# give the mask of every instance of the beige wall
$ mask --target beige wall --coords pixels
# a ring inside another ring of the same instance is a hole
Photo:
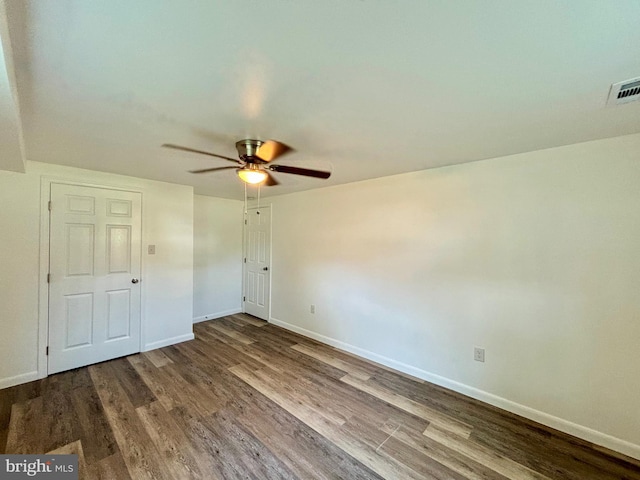
[[[194,202],[194,322],[216,318],[241,311],[242,280],[243,202],[239,201],[196,195]]]
[[[632,135],[456,166],[412,173],[273,198],[272,321],[297,330],[632,455],[640,456],[640,347],[640,135]],[[486,363],[473,362],[474,345],[486,348]],[[310,314],[310,304],[316,305],[316,314]]]
[[[41,184],[42,177],[110,186],[136,189],[143,192],[142,321],[143,349],[150,349],[192,338],[193,284],[193,189],[190,187],[53,165],[27,162],[27,173],[23,174],[0,171],[0,251],[0,387],[32,380],[38,376],[38,347],[43,351],[44,345],[38,345],[39,327],[38,323]],[[147,255],[147,244],[156,244],[156,255]]]
[[[40,185],[39,176],[0,171],[0,352],[0,388],[12,384],[37,378],[38,312]]]

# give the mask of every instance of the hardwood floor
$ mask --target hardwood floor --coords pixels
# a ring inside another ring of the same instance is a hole
[[[245,315],[235,315],[195,325],[196,340],[55,375],[42,380],[0,391],[0,453],[78,453],[82,479],[233,479],[237,478],[284,479],[536,479],[603,480],[640,479],[640,462],[593,447],[582,441],[428,383],[398,373]]]

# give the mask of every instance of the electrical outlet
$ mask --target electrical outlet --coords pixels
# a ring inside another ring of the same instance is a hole
[[[154,255],[156,252],[156,245],[148,245],[148,254],[150,255]]]
[[[475,347],[474,350],[474,360],[480,362],[485,362],[485,349],[483,348]]]
[[[315,314],[315,306],[316,305],[312,304],[310,306],[310,312],[311,314]]]

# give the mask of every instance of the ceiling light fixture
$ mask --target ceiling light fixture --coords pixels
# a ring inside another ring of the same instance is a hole
[[[244,167],[236,171],[240,179],[246,183],[251,184],[259,184],[265,181],[268,176],[267,172],[261,169],[258,165],[254,164],[249,164]]]

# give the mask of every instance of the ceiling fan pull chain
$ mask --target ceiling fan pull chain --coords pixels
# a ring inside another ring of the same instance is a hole
[[[257,185],[258,195],[258,205],[257,203],[258,211],[260,208],[260,201],[261,185],[259,184]]]
[[[247,185],[248,184],[244,183],[244,212],[245,216],[246,216],[248,212],[247,199]]]

